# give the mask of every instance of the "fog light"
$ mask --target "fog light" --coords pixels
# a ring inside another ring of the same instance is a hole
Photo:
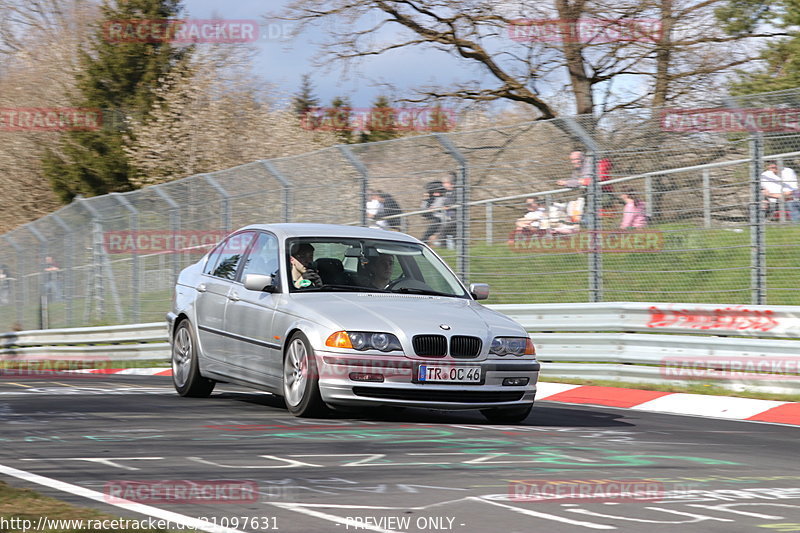
[[[523,386],[529,383],[529,377],[509,377],[503,379],[502,386]]]
[[[381,374],[374,373],[370,373],[350,372],[349,377],[352,381],[373,382],[383,382],[385,377]]]

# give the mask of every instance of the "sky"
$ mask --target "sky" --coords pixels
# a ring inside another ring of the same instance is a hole
[[[254,63],[254,73],[271,83],[276,85],[287,94],[295,94],[298,90],[303,74],[310,73],[315,91],[321,105],[326,106],[337,96],[348,96],[353,107],[369,107],[378,95],[385,94],[391,98],[409,95],[411,87],[426,85],[445,85],[454,78],[469,79],[474,77],[474,73],[463,63],[445,53],[432,50],[400,50],[371,59],[360,67],[361,76],[350,76],[348,80],[343,78],[341,68],[327,69],[313,66],[313,59],[319,50],[317,43],[325,37],[319,33],[308,32],[290,41],[282,40],[278,37],[286,29],[278,25],[261,28],[260,40],[252,45],[256,52]],[[265,13],[279,11],[289,0],[230,0],[223,2],[216,0],[183,0],[189,18],[205,19],[216,18],[233,20],[248,19],[263,22]],[[399,94],[391,95],[387,89],[375,86],[376,82],[388,82],[399,88]]]

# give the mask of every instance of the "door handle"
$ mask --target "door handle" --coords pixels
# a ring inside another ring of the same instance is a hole
[[[238,293],[234,292],[228,295],[228,299],[232,301],[239,301],[240,299]]]
[[[205,283],[202,283],[197,286],[197,291],[202,293],[207,291],[207,288]]]

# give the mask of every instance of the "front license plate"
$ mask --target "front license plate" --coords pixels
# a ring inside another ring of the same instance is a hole
[[[419,382],[461,383],[481,383],[481,367],[461,366],[433,365],[427,365],[423,364],[418,367],[417,380]]]

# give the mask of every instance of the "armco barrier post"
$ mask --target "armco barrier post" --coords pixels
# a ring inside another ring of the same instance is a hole
[[[349,147],[342,145],[338,145],[337,147],[347,160],[356,170],[360,176],[360,193],[361,199],[359,207],[361,226],[366,227],[368,224],[366,208],[369,182],[369,174],[367,168],[360,159],[357,158]]]
[[[132,279],[130,299],[131,297],[130,306],[131,314],[129,318],[129,322],[138,323],[140,316],[140,301],[141,297],[140,282],[140,253],[134,253],[132,259],[131,275]],[[130,213],[130,229],[135,236],[139,230],[139,212],[121,193],[111,193],[110,194]]]
[[[169,216],[170,230],[173,234],[173,238],[172,242],[175,243],[177,234],[180,230],[181,226],[180,215],[180,206],[164,191],[160,185],[156,185],[151,188],[169,207]],[[178,250],[172,250],[171,256],[172,280],[173,285],[177,280],[180,269]]]
[[[260,162],[265,168],[281,185],[283,194],[282,193],[283,205],[283,222],[287,223],[291,221],[292,216],[293,188],[291,181],[282,173],[277,169],[271,161],[267,160],[261,160]]]
[[[457,211],[457,267],[458,275],[465,284],[469,284],[469,250],[470,226],[469,203],[469,181],[468,168],[466,159],[447,136],[442,134],[436,134],[436,137],[451,157],[456,160],[460,167],[455,184]]]
[[[765,213],[761,206],[764,198],[760,182],[760,174],[763,167],[763,139],[761,133],[755,132],[750,138],[751,150],[750,195],[750,211],[749,215],[750,221],[751,249],[751,303],[755,305],[762,305],[766,303],[765,235],[764,237]]]
[[[65,301],[66,307],[66,312],[65,321],[67,326],[73,326],[73,308],[74,278],[75,259],[77,251],[75,243],[74,232],[64,221],[60,216],[56,214],[49,215],[65,233],[66,239],[66,248],[68,251],[65,255],[66,261],[62,272],[64,273],[63,286],[61,294]]]

